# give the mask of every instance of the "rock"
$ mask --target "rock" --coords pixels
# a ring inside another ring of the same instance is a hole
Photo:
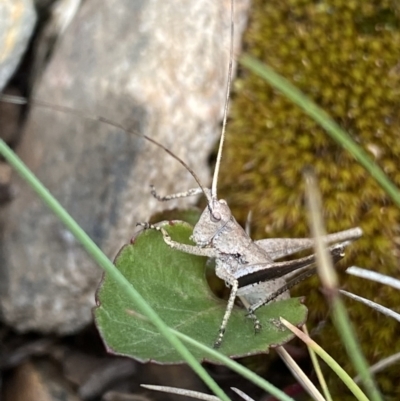
[[[87,0],[59,42],[34,96],[55,105],[69,106],[89,114],[101,115],[155,139],[163,144],[192,167],[204,185],[209,183],[208,156],[219,134],[226,84],[229,47],[230,1],[195,0],[176,3],[172,2],[119,0],[110,3]],[[113,127],[66,113],[35,107],[31,111],[18,153],[52,193],[109,257],[113,258],[123,244],[130,241],[137,221],[146,221],[154,211],[177,206],[178,202],[161,204],[149,194],[149,185],[154,184],[160,193],[171,193],[195,187],[196,183],[187,171],[166,152],[141,138]],[[3,239],[0,246],[0,302],[2,318],[19,331],[32,330],[62,334],[75,332],[90,322],[95,290],[102,273],[73,237],[24,182],[15,176],[16,199],[2,211]],[[236,54],[246,19],[249,0],[236,0]],[[178,203],[189,207],[189,199]]]
[[[52,4],[57,2],[59,0],[34,0],[35,5],[37,9],[46,9],[50,7],[51,7]]]
[[[51,56],[53,51],[57,46],[59,41],[76,15],[82,0],[61,0],[46,2],[36,0],[36,6],[40,17],[40,23],[36,35],[32,51],[34,55],[30,64],[29,81],[27,84],[30,92],[35,90],[36,84],[40,83],[42,73],[46,68],[47,62]]]
[[[21,110],[21,106],[13,103],[4,102],[0,102],[0,117],[1,125],[0,138],[4,140],[6,143],[11,144],[18,142],[18,136],[20,132]],[[16,87],[8,86],[1,93],[12,96],[20,96],[23,94]]]
[[[17,367],[5,384],[4,393],[4,401],[80,401],[81,399],[75,395],[69,384],[64,380],[60,374],[50,362],[38,360],[39,361],[28,361]]]
[[[0,19],[2,22],[0,25],[0,47],[2,50],[0,61],[0,91],[4,88],[6,84],[15,71],[25,51],[32,34],[36,21],[36,15],[33,4],[31,0],[5,0],[0,3]]]
[[[105,357],[101,357],[78,351],[70,347],[57,346],[53,348],[52,356],[61,366],[63,377],[77,389],[77,393],[82,400],[100,398],[103,393],[114,390],[122,382],[126,381],[130,383],[135,380],[137,363],[131,359],[122,357],[115,357],[109,356]]]
[[[102,401],[152,401],[155,399],[153,398],[147,397],[142,395],[125,393],[121,392],[113,391],[111,391],[107,393],[102,397]]]
[[[11,180],[12,172],[11,168],[8,164],[4,162],[0,162],[0,205],[4,203],[9,202],[12,198]]]

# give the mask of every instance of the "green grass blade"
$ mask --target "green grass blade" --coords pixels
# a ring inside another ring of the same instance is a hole
[[[362,351],[351,322],[339,294],[338,286],[339,286],[337,274],[322,238],[325,234],[325,229],[323,225],[322,208],[322,203],[321,196],[318,190],[316,178],[312,172],[305,173],[306,193],[306,200],[309,211],[309,220],[312,236],[315,240],[315,245],[314,247],[317,258],[317,270],[323,287],[323,291],[330,306],[332,311],[332,318],[335,326],[340,336],[341,340],[354,367],[361,377],[366,391],[372,401],[383,401],[381,397]]]
[[[308,346],[307,347],[311,361],[319,383],[323,393],[326,400],[327,401],[333,401],[332,397],[330,393],[329,389],[324,376],[323,375],[322,370],[316,355],[314,351]],[[303,326],[303,330],[308,336],[309,334],[306,325]]]
[[[331,305],[332,309],[332,318],[337,331],[338,331],[349,356],[360,378],[360,382],[363,386],[372,401],[383,401],[382,397],[377,388],[372,376],[372,374],[366,361],[356,337],[353,326],[350,321],[348,314],[344,305],[338,294],[332,301]]]
[[[373,162],[366,152],[351,139],[350,135],[340,128],[340,127],[327,113],[287,80],[272,69],[258,60],[248,55],[244,55],[239,59],[240,63],[269,83],[275,88],[282,92],[286,96],[294,103],[300,107],[311,117],[325,129],[331,137],[350,153],[362,165],[387,193],[398,206],[400,206],[400,191],[389,179],[379,166]]]
[[[294,401],[292,398],[265,380],[253,372],[242,365],[231,359],[221,354],[217,351],[177,331],[171,329],[176,335],[178,337],[188,343],[202,350],[206,354],[213,358],[217,359],[223,363],[223,364],[247,379],[255,384],[278,399],[282,401]]]
[[[281,317],[281,322],[295,334],[323,360],[338,376],[342,381],[359,401],[370,401],[361,389],[347,373],[343,369],[326,351],[307,335],[300,330],[289,322],[282,318]]]
[[[124,292],[140,305],[141,313],[145,314],[182,356],[186,361],[199,376],[216,395],[223,400],[229,401],[229,398],[188,350],[184,344],[174,335],[160,318],[135,289],[116,268],[113,264],[82,229],[54,197],[50,193],[21,160],[7,145],[3,140],[0,140],[0,153],[31,187],[45,203],[66,226],[89,254],[119,285]]]

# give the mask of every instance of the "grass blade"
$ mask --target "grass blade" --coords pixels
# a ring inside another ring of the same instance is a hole
[[[359,401],[370,401],[367,397],[352,379],[341,367],[328,353],[313,340],[311,338],[296,327],[284,319],[282,317],[281,320],[282,324],[291,330],[295,334],[322,359],[327,363],[329,367],[333,370]]]
[[[362,378],[365,389],[372,401],[382,401],[382,399],[364,356],[362,352],[346,310],[340,296],[338,288],[338,278],[331,259],[321,238],[325,233],[322,216],[321,197],[317,188],[316,179],[313,173],[310,171],[305,174],[306,190],[306,199],[309,211],[309,220],[312,236],[315,240],[315,250],[317,258],[317,270],[323,286],[326,298],[331,306],[333,322],[340,336],[341,340],[354,367]]]
[[[45,203],[67,227],[88,253],[119,285],[124,292],[140,305],[141,312],[149,318],[152,322],[176,349],[199,376],[216,395],[223,400],[228,401],[229,398],[216,383],[201,365],[187,349],[183,343],[174,335],[154,311],[146,302],[139,293],[125,278],[105,255],[82,229],[61,205],[50,193],[21,160],[7,145],[3,140],[0,140],[0,153],[31,187]]]

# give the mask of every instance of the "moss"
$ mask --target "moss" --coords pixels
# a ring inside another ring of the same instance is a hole
[[[333,232],[360,225],[365,233],[364,238],[352,245],[342,266],[355,264],[394,276],[398,276],[398,243],[400,212],[384,192],[347,152],[337,145],[308,117],[296,106],[260,79],[243,70],[236,81],[221,175],[219,193],[227,199],[239,221],[244,222],[249,211],[253,211],[253,238],[286,236],[291,237],[308,235],[301,170],[311,164],[317,173],[324,203],[324,215],[328,231]],[[370,154],[396,184],[400,187],[400,123],[398,109],[400,102],[400,64],[399,60],[400,36],[400,11],[396,2],[387,0],[380,1],[332,0],[328,2],[305,0],[254,0],[250,24],[245,39],[245,50],[265,62],[296,85],[325,110]],[[398,323],[373,313],[369,309],[354,302],[345,300],[369,362],[373,363],[399,349]],[[342,281],[347,290],[374,300],[400,312],[400,293],[373,283],[342,276]],[[310,307],[310,321],[315,324],[329,314],[314,282],[296,290],[296,294],[307,294],[307,303]],[[324,347],[348,369],[347,357],[334,331],[329,325],[318,339]],[[396,369],[387,369],[380,382],[387,393],[398,399],[400,394]]]

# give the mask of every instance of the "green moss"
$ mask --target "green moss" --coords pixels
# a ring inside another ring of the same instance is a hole
[[[400,212],[375,182],[353,159],[349,154],[337,145],[308,117],[298,108],[259,78],[243,71],[234,86],[235,90],[221,175],[220,192],[228,201],[239,221],[244,222],[249,211],[253,211],[253,238],[261,238],[279,236],[308,236],[301,170],[311,164],[317,173],[324,204],[324,215],[328,231],[333,232],[358,225],[364,229],[365,236],[351,247],[342,266],[355,264],[397,277],[399,248],[398,243]],[[400,187],[400,123],[398,109],[400,102],[400,25],[399,8],[395,1],[378,1],[334,0],[327,2],[304,0],[254,0],[250,23],[245,40],[245,47],[248,52],[267,63],[297,86],[324,109],[365,148],[396,184]],[[369,362],[373,363],[399,349],[398,323],[373,313],[369,309],[354,302],[345,300]],[[400,312],[400,293],[373,283],[342,276],[342,281],[348,290],[381,303]],[[298,288],[296,294],[307,294],[307,303],[311,309],[310,320],[315,323],[329,315],[315,282]],[[329,326],[317,340],[348,369],[347,357],[334,331]],[[396,369],[390,369],[379,377],[386,392],[398,400],[400,393]]]

